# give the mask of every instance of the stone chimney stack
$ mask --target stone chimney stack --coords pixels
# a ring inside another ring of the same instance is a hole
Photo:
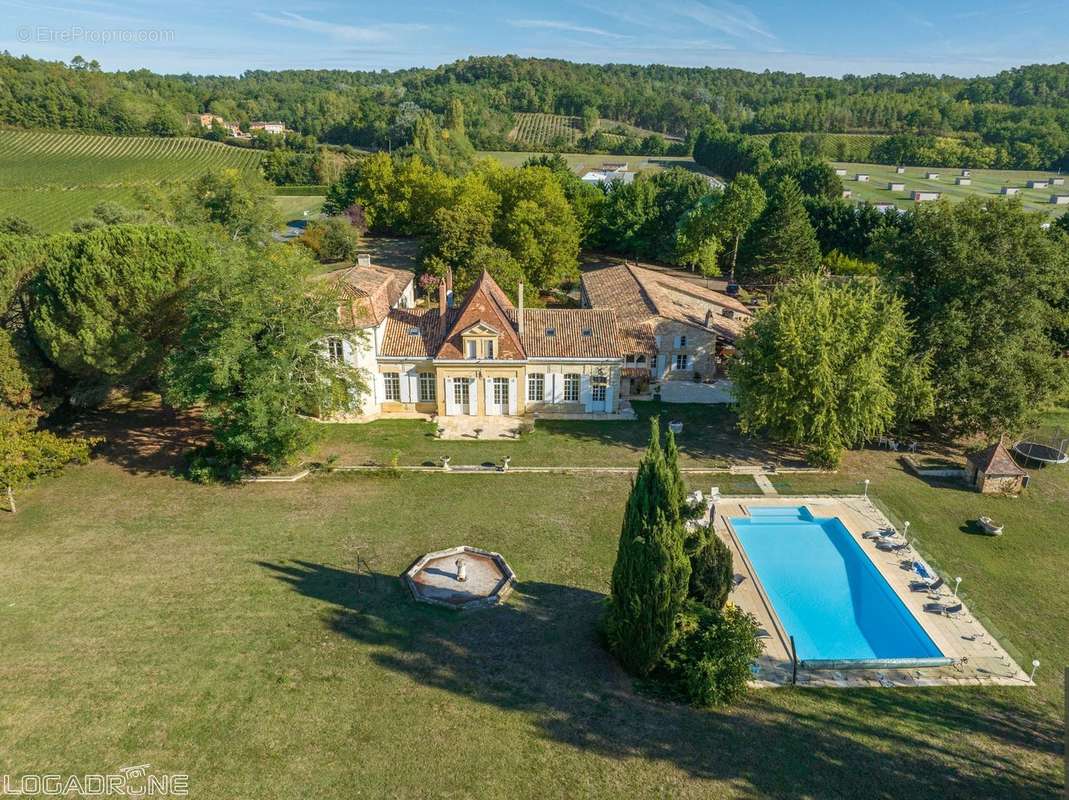
[[[439,303],[439,321],[444,323],[445,318],[448,306],[448,291],[444,281],[440,281],[438,285]]]
[[[522,336],[524,332],[524,286],[522,282],[518,286],[518,299],[517,322],[518,333]]]

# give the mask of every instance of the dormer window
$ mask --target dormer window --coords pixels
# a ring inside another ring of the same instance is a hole
[[[545,337],[556,337],[556,329],[553,327],[549,327],[545,329]]]
[[[494,359],[494,341],[491,339],[487,339],[485,342],[485,359]]]
[[[467,359],[478,359],[478,342],[474,340],[469,340],[467,343]]]

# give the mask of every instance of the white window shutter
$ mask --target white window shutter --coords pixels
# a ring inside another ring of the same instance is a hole
[[[384,377],[381,372],[375,372],[375,397],[374,399],[376,403],[382,403],[385,397],[385,386]]]
[[[469,402],[468,415],[478,415],[478,399],[477,380],[473,378],[467,378],[469,389]]]
[[[529,373],[524,380],[524,395],[525,405],[530,404],[530,393],[531,377]],[[511,401],[511,394],[510,399]]]
[[[665,372],[666,362],[666,355],[662,353],[657,355],[656,364],[656,370],[657,374],[655,377],[659,378],[663,376]]]
[[[586,412],[592,412],[592,394],[590,377],[583,373],[580,380],[580,399],[584,406]]]
[[[399,380],[399,384],[400,402],[405,403],[413,402],[410,392],[410,387],[409,376],[407,372],[401,371],[398,376]]]
[[[419,401],[419,395],[418,374],[414,366],[408,375],[410,402],[414,403]]]
[[[453,379],[449,377],[445,377],[445,401],[446,415],[456,415],[458,411],[454,398],[454,390]]]
[[[610,378],[609,384],[606,388],[605,411],[611,413],[614,411],[614,397],[615,391]]]
[[[484,382],[485,398],[484,413],[489,415],[491,407],[493,404],[493,380],[485,377]]]
[[[508,412],[511,416],[517,414],[518,402],[517,379],[514,377],[509,377],[509,393]]]

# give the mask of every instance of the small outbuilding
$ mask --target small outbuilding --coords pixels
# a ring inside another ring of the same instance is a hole
[[[1021,192],[1019,187],[1002,187],[1000,191],[1002,195],[1010,196],[1017,195]]]
[[[898,166],[897,168],[896,166],[896,173],[899,174],[905,174],[906,170],[906,168],[902,166]]]
[[[1049,180],[1027,180],[1027,187],[1033,189],[1041,189],[1048,188],[1049,184]]]
[[[842,177],[847,175],[847,170],[843,168],[836,168],[834,171],[836,176]]]
[[[940,177],[940,173],[936,172],[926,172],[926,179],[931,180],[938,180]]]
[[[916,202],[929,202],[938,200],[940,196],[940,192],[915,190],[911,194],[912,199]]]
[[[962,169],[960,173],[961,177],[970,177],[972,172],[968,169]]]
[[[966,460],[965,481],[978,491],[985,494],[1017,494],[1027,485],[1029,474],[1016,464],[1005,445],[1003,439],[979,452],[969,454]]]
[[[955,180],[956,185],[971,185],[972,182],[970,177],[957,177]]]
[[[876,203],[872,206],[881,213],[886,213],[896,209],[895,203]]]
[[[1069,205],[1069,195],[1059,195],[1055,194],[1050,196],[1050,203],[1057,205]]]
[[[1058,186],[1065,184],[1065,179],[1061,177],[1055,177],[1050,180],[1051,185]]]
[[[855,180],[858,182],[868,182],[870,178],[869,174],[861,173],[857,173],[855,176]]]
[[[906,185],[902,182],[892,182],[894,181],[888,183],[887,188],[890,191],[904,191]]]

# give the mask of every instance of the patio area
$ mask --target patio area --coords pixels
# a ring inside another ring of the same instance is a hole
[[[1032,686],[1028,676],[963,603],[961,612],[953,616],[925,612],[925,603],[951,601],[953,578],[946,576],[938,595],[910,589],[910,582],[919,579],[912,566],[918,560],[932,575],[936,574],[911,547],[898,552],[883,552],[862,535],[867,531],[892,526],[885,516],[866,496],[825,497],[815,496],[774,497],[762,496],[720,497],[712,509],[714,529],[732,550],[737,582],[729,600],[755,616],[761,628],[768,633],[754,684],[763,687],[783,686],[792,683],[792,664],[789,641],[771,602],[732,528],[729,518],[749,516],[748,507],[805,506],[817,517],[838,517],[890,587],[944,655],[955,660],[952,666],[907,668],[816,670],[798,668],[797,685],[837,687],[976,685]]]

